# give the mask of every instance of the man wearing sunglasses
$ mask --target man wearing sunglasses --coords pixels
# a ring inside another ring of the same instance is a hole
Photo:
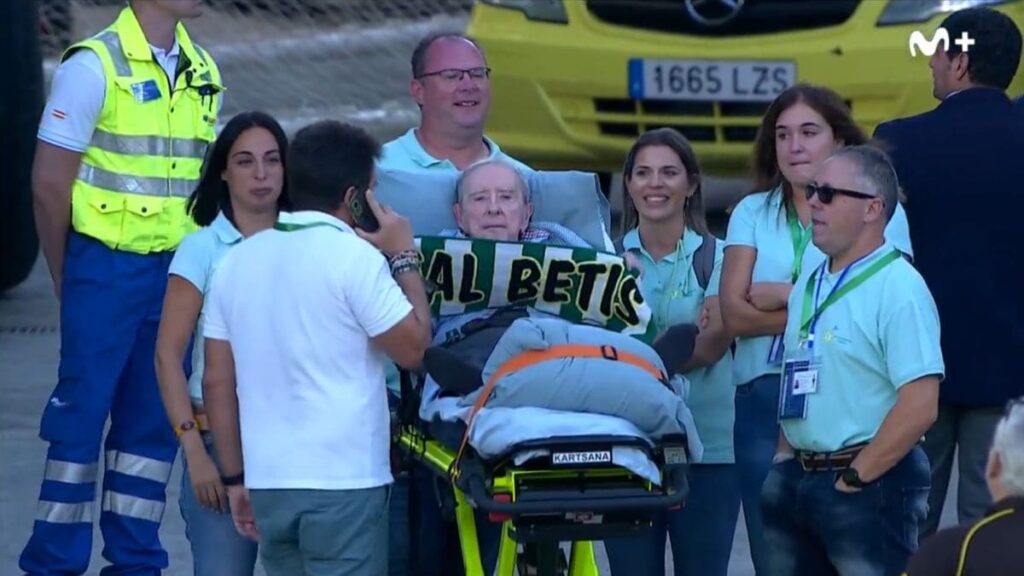
[[[989,491],[995,502],[982,519],[972,525],[963,525],[941,531],[927,541],[909,563],[906,576],[952,576],[962,574],[981,576],[998,576],[1014,573],[1024,567],[1024,548],[1016,544],[1024,541],[1024,396],[1010,401],[1002,418],[997,425],[987,462],[985,476]]]
[[[762,507],[770,570],[774,576],[845,574],[888,576],[901,573],[918,544],[917,525],[925,515],[931,472],[919,440],[936,418],[939,383],[944,373],[937,311],[923,279],[883,235],[897,205],[898,187],[894,170],[883,152],[868,146],[852,146],[834,153],[806,189],[813,222],[813,242],[828,258],[823,264],[801,273],[789,298],[779,415],[782,431],[774,464],[762,489]]]
[[[501,159],[529,172],[528,167],[503,153],[495,142],[483,135],[490,105],[490,69],[481,49],[472,39],[458,33],[439,33],[424,38],[414,50],[411,61],[413,78],[410,84],[410,92],[421,113],[420,125],[384,145],[380,165],[382,169],[409,171],[460,171],[480,160]]]

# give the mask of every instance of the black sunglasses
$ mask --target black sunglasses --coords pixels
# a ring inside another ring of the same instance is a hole
[[[862,192],[833,187],[828,185],[807,184],[805,189],[806,197],[809,201],[815,194],[823,204],[830,204],[837,194],[863,199],[869,199],[878,198],[876,196]]]

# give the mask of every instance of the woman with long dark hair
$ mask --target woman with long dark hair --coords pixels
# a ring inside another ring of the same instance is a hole
[[[627,197],[623,213],[627,231],[620,244],[633,266],[640,270],[640,288],[645,301],[649,302],[659,332],[677,324],[699,324],[701,329],[692,358],[683,366],[666,366],[667,370],[684,375],[689,382],[688,400],[704,450],[702,462],[691,465],[689,472],[690,496],[684,509],[657,514],[651,529],[635,536],[605,540],[612,575],[663,576],[666,539],[670,539],[675,575],[726,576],[740,503],[733,456],[733,395],[730,338],[723,328],[718,301],[718,287],[723,255],[722,246],[709,232],[705,218],[700,167],[690,144],[682,134],[672,128],[660,128],[641,135],[628,153],[623,170]]]
[[[865,144],[868,138],[855,123],[844,100],[829,88],[800,84],[786,90],[775,99],[764,116],[754,146],[755,191],[741,200],[732,212],[728,228],[720,294],[722,318],[729,334],[735,337],[734,380],[736,385],[734,445],[745,519],[753,562],[758,574],[767,574],[760,504],[761,488],[771,467],[779,438],[777,418],[783,350],[782,342],[790,290],[803,270],[811,270],[826,260],[824,254],[813,245],[810,209],[806,189],[824,162],[840,147]],[[885,233],[898,249],[911,256],[910,243],[904,211],[899,206]]]
[[[234,526],[203,409],[202,394],[203,356],[201,329],[203,303],[218,262],[232,246],[250,236],[273,226],[280,211],[289,209],[284,170],[288,139],[276,120],[263,112],[246,112],[232,117],[216,140],[206,162],[202,176],[187,205],[193,220],[203,228],[183,239],[171,264],[157,343],[156,364],[161,396],[170,421],[182,445],[184,467],[180,505],[192,551],[196,576],[252,576],[257,555],[257,544],[241,536]],[[183,366],[194,333],[191,375],[187,377]]]

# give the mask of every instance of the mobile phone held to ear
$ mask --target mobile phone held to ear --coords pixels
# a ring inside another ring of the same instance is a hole
[[[380,227],[377,219],[367,202],[365,189],[354,193],[347,207],[357,226],[367,232],[376,232]]]

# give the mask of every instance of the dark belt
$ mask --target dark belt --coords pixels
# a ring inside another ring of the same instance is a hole
[[[844,470],[849,467],[861,450],[867,446],[867,443],[863,443],[832,452],[819,452],[803,451],[797,450],[795,454],[797,460],[805,471],[837,471]]]

